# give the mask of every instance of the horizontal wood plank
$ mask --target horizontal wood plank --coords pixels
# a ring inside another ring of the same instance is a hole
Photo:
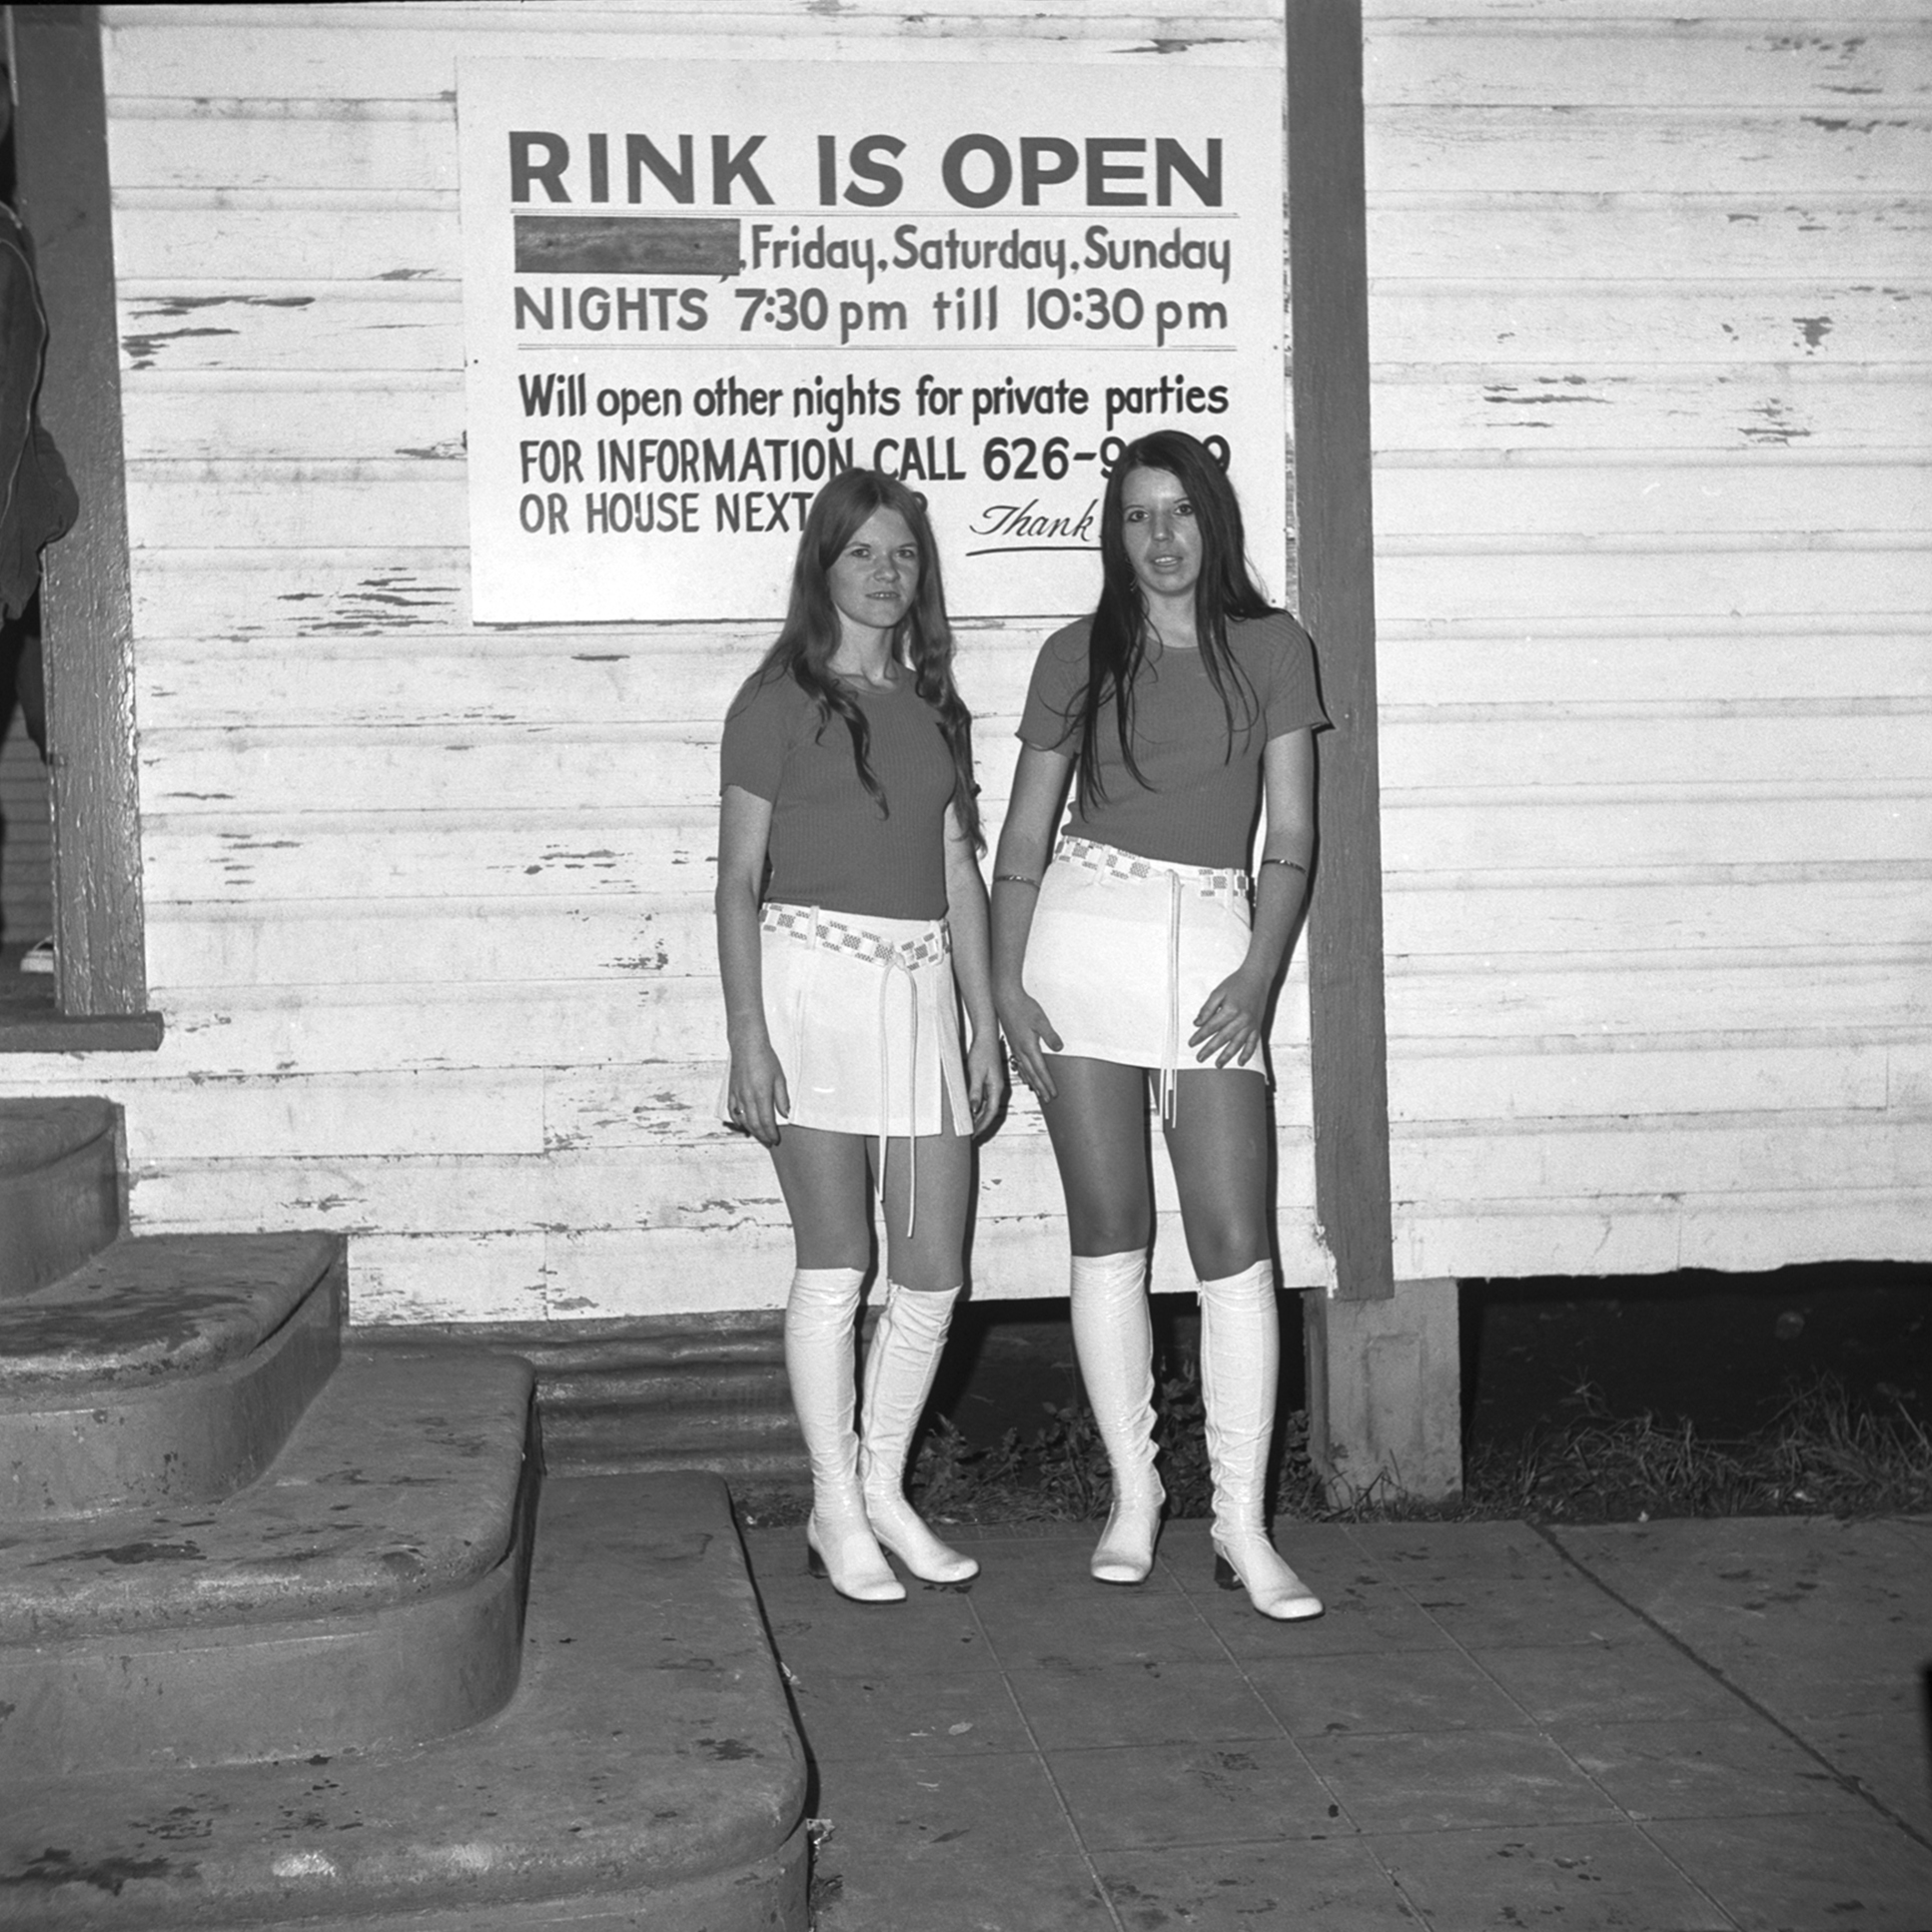
[[[1674,552],[1634,545],[1622,551],[1583,548],[1537,553],[1470,553],[1450,545],[1399,556],[1382,548],[1376,562],[1377,613],[1385,621],[1478,621],[1492,625],[1617,612],[1630,619],[1719,618],[1741,623],[1770,614],[1792,618],[1815,613],[1835,629],[1858,618],[1921,617],[1927,609],[1932,549],[1852,549],[1836,554],[1820,545]]]
[[[1377,478],[1376,512],[1379,533],[1391,539],[1503,533],[1510,536],[1665,535],[1680,538],[1703,533],[1922,532],[1932,527],[1932,465],[1843,463],[1824,466],[1781,464],[1775,460],[1724,465],[1703,462],[1460,469],[1449,485],[1442,472],[1425,468],[1385,467]]]
[[[1471,195],[1459,189],[1375,197],[1368,220],[1369,271],[1379,282],[1480,278],[1499,284],[1545,278],[1553,261],[1587,261],[1591,280],[1653,281],[1673,275],[1701,285],[1724,279],[1784,281],[1798,291],[1814,284],[1888,278],[1905,261],[1924,258],[1932,216],[1920,199],[1882,194],[1839,196],[1701,195],[1685,184],[1685,193],[1641,194],[1601,186],[1590,194],[1522,191]]]
[[[1914,620],[1893,629],[1819,626],[1798,618],[1784,631],[1754,628],[1752,616],[1739,616],[1712,630],[1664,627],[1657,635],[1633,634],[1627,618],[1605,620],[1606,635],[1579,634],[1553,625],[1518,635],[1472,635],[1444,628],[1437,634],[1382,636],[1378,651],[1379,690],[1389,706],[1412,706],[1522,702],[1595,704],[1673,700],[1686,706],[1771,697],[1820,707],[1889,695],[1932,700],[1932,635]]]
[[[1756,461],[1471,469],[1458,471],[1452,486],[1429,467],[1385,467],[1377,484],[1377,525],[1390,538],[1501,533],[1529,536],[1657,534],[1679,539],[1698,532],[1921,532],[1932,527],[1932,466],[1858,463],[1848,456],[1841,464],[1796,466]],[[235,545],[377,547],[388,533],[403,527],[427,541],[453,547],[468,540],[468,482],[460,469],[433,460],[380,465],[144,464],[129,467],[130,537],[136,548]],[[612,566],[625,567],[652,550],[648,538],[609,541]]]
[[[1932,447],[1932,391],[1913,364],[1851,370],[1800,364],[1746,364],[1688,374],[1626,363],[1549,371],[1531,364],[1449,365],[1434,360],[1415,365],[1377,364],[1373,423],[1379,452],[1535,448],[1645,452],[1922,451]],[[463,398],[459,373],[171,371],[158,368],[128,376],[126,434],[130,461],[179,463],[462,462]]]
[[[749,1229],[789,1229],[783,1198],[767,1153],[753,1142],[718,1130],[704,1143],[555,1151],[543,1157],[420,1155],[354,1157],[317,1149],[280,1161],[238,1150],[231,1159],[213,1160],[190,1142],[149,1142],[138,1155],[140,1208],[144,1216],[200,1215],[215,1230],[259,1212],[265,1197],[273,1196],[286,1225],[314,1226],[355,1234],[413,1227],[436,1232],[685,1232],[733,1239]],[[1044,1138],[995,1134],[981,1145],[976,1210],[980,1222],[1064,1218],[1064,1197]],[[1277,1137],[1280,1212],[1305,1216],[1313,1199],[1313,1149],[1306,1131],[1284,1128]],[[1177,1211],[1171,1173],[1164,1154],[1153,1161],[1157,1206],[1164,1216]],[[165,1172],[180,1206],[168,1206],[153,1181]],[[211,1193],[235,1204],[223,1214]]]
[[[663,807],[599,813],[593,821],[566,814],[486,810],[398,818],[386,813],[152,817],[145,826],[148,891],[155,902],[286,902],[310,893],[342,899],[395,896],[493,899],[630,897],[709,888],[716,844],[716,811]],[[1605,786],[1580,799],[1523,786],[1500,798],[1466,791],[1452,802],[1435,791],[1391,792],[1384,801],[1384,852],[1391,890],[1403,890],[1412,876],[1442,873],[1708,867],[1826,866],[1916,861],[1932,850],[1932,799],[1899,785],[1844,798],[1819,787],[1733,797],[1718,785],[1702,785],[1686,797]]]
[[[1697,866],[1829,865],[1921,861],[1932,851],[1932,797],[1903,787],[1853,799],[1827,795],[1732,798],[1714,784],[1693,797],[1622,799],[1614,791],[1574,802],[1561,792],[1525,792],[1510,802],[1469,801],[1456,806],[1426,792],[1385,795],[1383,825],[1385,867],[1392,887],[1401,890],[1406,875],[1476,869],[1599,868],[1656,870]]]
[[[1635,873],[1568,884],[1470,885],[1449,874],[1432,876],[1429,889],[1404,889],[1405,881],[1391,880],[1385,908],[1390,955],[1461,955],[1485,947],[1508,953],[1607,957],[1621,951],[1827,947],[1855,933],[1860,944],[1922,946],[1932,942],[1932,868],[1920,863],[1893,877],[1795,876],[1778,885],[1762,879],[1673,883]]]
[[[277,371],[461,371],[463,351],[462,308],[455,290],[435,283],[347,284],[313,282],[298,288],[287,285],[245,293],[193,284],[162,290],[122,286],[119,329],[124,369],[131,378],[150,368],[174,371],[258,370]]]
[[[247,280],[267,285],[311,282],[324,264],[330,279],[344,283],[461,282],[461,220],[452,189],[428,191],[451,206],[360,207],[347,193],[338,198],[349,206],[311,206],[282,193],[294,206],[235,206],[235,189],[145,190],[124,185],[116,203],[116,258],[119,277],[138,285]]]
[[[1392,1053],[1390,1071],[1391,1119],[1415,1123],[1565,1119],[1572,1116],[1647,1118],[1669,1132],[1684,1115],[1762,1113],[1769,1132],[1779,1131],[1771,1121],[1806,1111],[1883,1113],[1889,1106],[1892,1049],[1883,1043],[1848,1041],[1794,1048],[1763,1040],[1722,1049],[1703,1045],[1617,1052],[1436,1054]]]
[[[125,392],[125,433],[129,465],[281,462],[316,467],[337,463],[463,463],[466,410],[461,372],[294,372],[176,371],[154,369],[129,375]]]
[[[1863,1041],[1915,1036],[1932,1027],[1932,946],[1846,936],[1841,943],[1809,948],[1781,942],[1767,947],[1630,953],[1615,961],[1578,956],[1530,956],[1474,947],[1459,955],[1401,957],[1389,961],[1387,981],[1391,1056],[1401,1058],[1445,1048],[1476,1053],[1484,1041],[1505,1053],[1518,1042],[1525,1050],[1578,1051],[1578,1042],[1642,1042],[1664,1051],[1677,1042],[1731,1047],[1843,1041],[1848,1052]]]
[[[1834,5],[1828,16],[1812,7],[1799,32],[1765,27],[1778,11],[1720,26],[1705,8],[1694,18],[1669,18],[1651,9],[1627,10],[1620,20],[1604,8],[1581,10],[1569,21],[1529,18],[1537,9],[1490,9],[1488,18],[1470,19],[1459,6],[1433,10],[1425,17],[1403,7],[1370,7],[1374,29],[1365,63],[1365,92],[1379,106],[1562,108],[1592,107],[1784,109],[1825,113],[1924,105],[1932,92],[1932,50],[1909,21],[1883,15],[1854,23],[1843,5]]]
[[[1802,1263],[1930,1259],[1926,1231],[1932,1224],[1932,1189],[1802,1189],[1781,1192],[1600,1195],[1591,1200],[1484,1202],[1398,1206],[1396,1243],[1399,1263],[1408,1278],[1510,1278],[1548,1273],[1579,1277],[1666,1273],[1686,1268],[1762,1272]]]
[[[1836,1114],[1820,1109],[1788,1115],[1733,1113],[1680,1116],[1664,1134],[1646,1119],[1547,1118],[1533,1122],[1392,1123],[1392,1178],[1398,1203],[1586,1199],[1593,1195],[1740,1195],[1773,1192],[1822,1193],[1832,1188],[1926,1190],[1925,1154],[1932,1118],[1904,1110]]]
[[[592,827],[599,814],[674,805],[700,806],[717,796],[717,727],[635,720],[592,726],[509,723],[352,731],[314,728],[202,729],[149,732],[140,750],[144,807],[153,814],[238,816],[305,811],[488,811],[526,800],[547,811],[583,813]],[[1481,715],[1441,719],[1424,710],[1392,714],[1383,725],[1384,790],[1398,792],[1488,784],[1544,786],[1706,782],[1716,775],[1821,783],[1854,771],[1867,782],[1914,780],[1921,770],[1928,719],[1923,704],[1903,699],[1834,707],[1830,702],[1757,714],[1665,705],[1602,707],[1593,715],[1534,714],[1516,721]]]
[[[1855,369],[1746,365],[1693,372],[1628,365],[1578,369],[1559,357],[1560,373],[1516,366],[1381,365],[1376,372],[1372,414],[1378,458],[1410,452],[1598,451],[1631,455],[1697,452],[1921,453],[1932,449],[1932,390],[1917,364]]]
[[[1691,183],[1697,193],[1918,194],[1932,158],[1932,116],[1922,104],[1909,108],[1850,100],[1824,113],[1796,114],[1719,105],[1703,111],[1637,106],[1551,111],[1550,106],[1492,108],[1450,103],[1415,107],[1370,101],[1366,118],[1368,195],[1426,193],[1451,179],[1458,193],[1594,193],[1613,182],[1618,193],[1669,193]]]
[[[1215,64],[1253,43],[1280,45],[1280,16],[1247,4],[1232,8],[1199,1],[1180,14],[1124,11],[1097,17],[1078,4],[1046,9],[1023,0],[988,0],[988,5],[908,8],[847,0],[832,14],[804,0],[789,5],[708,9],[684,6],[622,9],[544,6],[540,39],[545,57],[611,60],[741,57],[892,60],[983,59],[1004,41],[1017,57],[1049,48],[1057,58],[1090,58],[1177,44],[1183,57]],[[529,57],[533,19],[527,8],[452,7],[432,21],[420,6],[396,9],[362,5],[353,33],[320,7],[279,8],[225,9],[220,24],[187,9],[109,8],[107,46],[114,95],[184,99],[259,96],[268,85],[285,98],[434,100],[454,95],[458,57]]]
[[[616,719],[686,722],[716,730],[739,688],[760,662],[776,624],[768,623],[596,628],[557,626],[416,638],[405,653],[383,635],[337,634],[326,651],[281,651],[256,640],[158,639],[143,653],[139,694],[143,723],[158,729],[293,725],[340,729],[512,723],[602,725]],[[975,746],[983,763],[1011,735],[1046,623],[986,624],[957,632],[956,676],[977,722]]]
[[[1924,360],[1927,284],[1917,276],[1881,288],[1818,281],[1801,285],[1605,281],[1597,288],[1580,272],[1574,279],[1532,282],[1373,280],[1370,288],[1371,332],[1378,359],[1400,364],[1541,361],[1555,378],[1624,359],[1640,344],[1652,367],[1796,362],[1847,370]],[[345,304],[333,340],[352,342],[358,332]],[[257,332],[266,338],[276,331],[267,318]]]
[[[1762,282],[1688,284],[1611,283],[1596,291],[1545,281],[1483,282],[1461,277],[1451,281],[1377,280],[1371,284],[1371,324],[1379,358],[1404,364],[1547,361],[1554,375],[1625,357],[1634,341],[1645,342],[1657,364],[1802,363],[1847,368],[1923,359],[1925,282],[1880,287],[1836,281],[1792,287]],[[445,373],[462,368],[462,314],[455,290],[436,283],[369,284],[313,282],[276,293],[240,293],[190,284],[124,292],[119,329],[130,386],[141,372],[419,370]]]
[[[560,626],[506,633],[486,630],[412,641],[406,652],[385,635],[342,634],[325,651],[269,649],[262,640],[156,639],[142,652],[139,715],[151,729],[302,725],[325,728],[607,722],[614,717],[715,725],[769,638],[768,625],[619,628],[614,635]],[[1509,634],[1436,621],[1409,633],[1386,624],[1379,648],[1379,690],[1391,709],[1456,705],[1717,703],[1811,705],[1819,712],[1888,695],[1932,700],[1932,635],[1914,618],[1890,629],[1822,627],[1801,618],[1769,631],[1755,615],[1724,619],[1712,629],[1663,624],[1648,635],[1624,615],[1589,630],[1555,621]],[[983,762],[1008,739],[1044,624],[975,626],[959,635],[958,676],[980,724],[975,739]]]

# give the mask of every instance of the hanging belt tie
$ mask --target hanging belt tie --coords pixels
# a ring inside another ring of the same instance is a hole
[[[1182,879],[1178,873],[1169,872],[1168,943],[1166,965],[1168,1018],[1165,1050],[1159,1077],[1159,1095],[1163,1125],[1172,1128],[1178,1116],[1178,1076],[1181,1046],[1180,975]]]
[[[903,975],[910,1003],[910,1061],[906,1109],[909,1176],[907,1238],[912,1239],[916,1212],[917,1084],[919,1061],[919,994],[911,963],[894,947],[881,954],[887,969],[880,982],[879,1027],[880,1067],[880,1151],[876,1183],[877,1197],[882,1215],[885,1210],[885,1188],[889,1143],[891,1075],[890,1052],[889,998],[896,976]]]

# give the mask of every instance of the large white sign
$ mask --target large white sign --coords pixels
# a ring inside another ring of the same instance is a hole
[[[1188,429],[1223,457],[1240,491],[1263,578],[1279,575],[1285,514],[1281,79],[1274,67],[1059,63],[671,63],[464,60],[460,81],[474,616],[486,623],[779,615],[805,506],[830,473],[857,465],[894,473],[929,499],[956,614],[1057,614],[1091,606],[1098,582],[1094,553],[1103,481],[1125,440],[1159,427]]]

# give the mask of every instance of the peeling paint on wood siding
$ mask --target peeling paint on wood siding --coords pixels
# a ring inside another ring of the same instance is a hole
[[[789,1275],[789,1246],[768,1159],[709,1119],[722,1043],[710,917],[718,719],[770,632],[746,623],[478,628],[469,615],[455,86],[458,54],[554,57],[1163,60],[1279,59],[1279,10],[1216,0],[1167,16],[1083,0],[952,0],[917,10],[865,0],[741,0],[711,8],[645,4],[616,9],[559,5],[143,7],[105,10],[130,489],[152,976],[171,1023],[162,1051],[105,1083],[129,1108],[138,1228],[320,1226],[351,1231],[354,1312],[363,1321],[500,1320],[777,1306]],[[1023,1098],[988,1158],[974,1292],[998,1296],[1064,1294],[1064,1225],[1041,1123]],[[1311,1224],[1306,979],[1296,968],[1278,1015],[1282,1255],[1291,1283],[1329,1279]],[[1044,623],[986,623],[962,612],[962,685],[978,716],[984,797],[996,821],[1011,777],[1014,722]],[[1190,1286],[1164,1180],[1161,1287]],[[67,1063],[14,1058],[9,1076],[51,1090],[72,1080]],[[1285,580],[1286,536],[1258,531],[1258,561],[1277,587]]]
[[[1932,1165],[1932,782],[1922,750],[1932,732],[1932,398],[1923,383],[1932,61],[1922,33],[1873,6],[1841,5],[1828,32],[1790,4],[1718,4],[1688,20],[1645,9],[1585,19],[1552,0],[1461,0],[1424,16],[1369,0],[1369,137],[1391,1093],[1400,1267],[1419,1277],[1767,1267],[1819,1259],[1926,1256]]]

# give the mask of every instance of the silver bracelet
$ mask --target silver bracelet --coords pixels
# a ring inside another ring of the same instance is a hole
[[[995,882],[1009,882],[1036,890],[1040,888],[1040,881],[1025,875],[1007,872],[997,872],[993,875]]]
[[[1272,865],[1286,866],[1296,870],[1307,877],[1308,867],[1302,862],[1284,857],[1265,857],[1261,862],[1263,866]]]

